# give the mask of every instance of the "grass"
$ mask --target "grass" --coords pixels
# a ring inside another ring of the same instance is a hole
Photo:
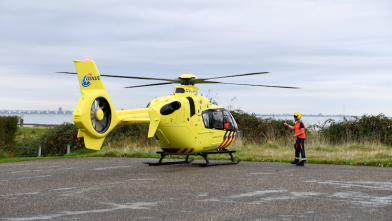
[[[307,163],[324,164],[356,165],[387,167],[392,167],[392,147],[374,141],[352,142],[347,142],[343,144],[333,145],[326,140],[321,138],[316,135],[312,135],[305,141]],[[119,157],[142,158],[158,158],[161,156],[155,152],[162,150],[156,145],[148,146],[137,143],[132,137],[124,137],[120,139],[112,140],[108,139],[105,143],[104,147],[99,151],[95,151],[84,149],[75,151],[69,155],[63,155],[48,157],[15,157],[6,153],[0,153],[0,163],[29,160],[63,158],[88,157]],[[269,142],[262,144],[245,144],[240,138],[235,140],[228,149],[237,151],[234,155],[235,159],[240,159],[244,161],[269,162],[291,162],[294,158],[294,137],[291,141],[283,140],[276,140],[273,142]],[[33,128],[24,127],[18,128],[17,137],[17,142],[24,138],[35,139],[50,129],[44,128]],[[230,160],[230,156],[226,154],[218,155],[209,155],[209,160]],[[185,155],[169,155],[164,159],[184,159]],[[197,160],[203,160],[202,156],[191,156]]]
[[[31,140],[39,138],[39,137],[47,132],[51,128],[37,127],[18,127],[16,135],[16,141],[19,142],[23,140],[23,139],[27,139]]]
[[[320,141],[320,139],[314,138],[306,142],[306,157],[308,163],[323,164],[356,165],[390,167],[392,166],[392,147],[387,146],[380,143],[373,142],[363,143],[348,143],[340,145],[330,145],[325,141]],[[242,139],[236,139],[230,147],[229,150],[237,150],[234,157],[243,161],[270,162],[290,162],[294,160],[294,138],[292,143],[278,142],[270,142],[260,145],[255,144],[243,145]],[[93,154],[95,156],[131,157],[154,158],[158,158],[161,156],[154,152],[161,150],[158,146],[150,147],[145,147],[133,143],[129,144],[123,139],[123,147],[118,148],[119,144],[111,144]],[[230,160],[230,156],[226,154],[220,155],[210,155],[209,160]],[[179,155],[172,155],[167,157],[173,159],[181,159],[186,157]],[[203,160],[202,156],[193,156],[191,158]]]
[[[306,157],[308,163],[325,164],[354,165],[362,165],[373,166],[388,167],[392,167],[392,148],[378,143],[349,143],[338,145],[328,145],[327,143],[309,142],[305,143]],[[242,160],[249,161],[283,162],[290,162],[294,160],[294,140],[292,145],[276,145],[276,143],[272,144],[254,145],[243,146],[239,145],[236,149],[238,152],[237,157]]]

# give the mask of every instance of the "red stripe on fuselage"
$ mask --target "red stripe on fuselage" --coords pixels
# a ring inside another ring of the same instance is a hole
[[[229,132],[229,135],[227,139],[226,138],[226,142],[223,142],[225,143],[221,146],[222,148],[226,147],[226,145],[230,140],[232,136],[231,137],[232,132]]]
[[[235,139],[235,135],[233,135],[231,141],[224,147],[228,147]]]
[[[226,136],[223,141],[218,147],[219,148],[225,143],[226,139]]]
[[[226,136],[228,132],[227,130],[224,136],[224,138],[222,142],[217,148],[219,148],[225,143],[227,136]]]

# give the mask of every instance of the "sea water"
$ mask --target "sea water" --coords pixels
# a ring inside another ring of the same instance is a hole
[[[301,120],[305,125],[305,126],[316,125],[323,125],[328,119],[332,119],[335,122],[343,121],[343,117],[329,116],[303,116]],[[291,116],[262,116],[262,118],[270,118],[286,120],[290,120],[294,121],[294,118]],[[350,117],[346,115],[346,119],[350,119]],[[328,123],[327,124],[328,126]]]
[[[0,116],[18,116],[22,118],[25,125],[26,124],[53,124],[57,125],[61,124],[65,122],[69,123],[73,123],[73,115],[71,114],[4,114]]]

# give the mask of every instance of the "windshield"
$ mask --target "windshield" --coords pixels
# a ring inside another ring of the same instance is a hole
[[[235,119],[233,117],[230,112],[223,108],[218,108],[220,109],[211,109],[203,111],[202,114],[203,121],[206,128],[215,129],[237,131],[238,129]]]

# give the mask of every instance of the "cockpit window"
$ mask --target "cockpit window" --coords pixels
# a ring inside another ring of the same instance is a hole
[[[210,126],[209,113],[206,111],[205,110],[202,114],[203,121],[206,128],[210,128]]]
[[[202,114],[203,121],[206,128],[224,130],[237,131],[237,125],[233,117],[230,112],[223,108],[218,108],[220,109],[211,109],[203,111]]]
[[[213,112],[214,127],[212,128],[219,129],[223,129],[223,116],[222,112],[218,111],[219,112]]]
[[[227,111],[223,111],[223,115],[224,119],[223,117],[224,123],[224,129],[233,130],[234,130],[233,119],[232,121],[231,114]]]

